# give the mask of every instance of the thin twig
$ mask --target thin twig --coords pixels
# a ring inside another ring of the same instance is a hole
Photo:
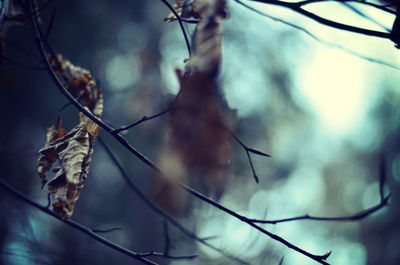
[[[144,116],[139,120],[127,126],[121,127],[115,130],[116,133],[119,133],[123,131],[128,130],[142,123],[143,122],[154,119],[167,113],[171,110],[176,103],[178,99],[180,96],[180,91],[175,97],[174,99],[166,109],[156,114],[149,116],[150,117]]]
[[[12,194],[26,203],[55,218],[60,221],[76,229],[92,238],[101,243],[117,251],[126,255],[142,262],[146,264],[157,264],[147,259],[139,254],[125,248],[104,238],[100,236],[95,233],[89,228],[72,220],[66,220],[62,219],[56,214],[50,210],[46,207],[39,204],[35,202],[11,186],[5,181],[2,179],[0,179],[0,186],[10,193]]]
[[[120,231],[124,229],[121,227],[113,227],[115,228],[103,229],[93,229],[91,230],[95,233],[107,233],[116,231]]]
[[[240,0],[233,0],[236,2],[246,8],[260,15],[268,18],[272,20],[286,25],[302,32],[323,45],[338,49],[357,57],[363,60],[385,66],[396,70],[400,70],[400,66],[394,65],[381,60],[380,60],[363,55],[357,52],[337,44],[323,40],[318,37],[306,29],[295,24],[288,22],[284,20],[270,15],[260,11],[253,7],[248,5]]]
[[[378,21],[371,17],[367,15],[363,12],[349,3],[345,1],[340,1],[342,4],[355,13],[361,17],[367,20],[368,20],[376,25],[380,27],[387,32],[390,32],[390,29],[385,26]]]
[[[174,15],[176,17],[181,29],[182,33],[184,37],[188,52],[190,58],[192,53],[191,50],[191,46],[189,40],[189,39],[184,28],[183,22],[180,16],[179,15],[171,5],[168,1],[164,0],[161,0],[170,10]]]
[[[45,37],[46,39],[47,40],[49,36],[53,26],[55,18],[56,12],[56,10],[54,10],[51,17],[47,30]]]
[[[230,259],[243,264],[249,264],[242,260],[227,253],[211,244],[205,241],[209,239],[200,238],[195,234],[187,229],[172,217],[166,213],[153,203],[147,197],[133,182],[124,169],[121,164],[113,153],[99,135],[98,140],[100,144],[101,144],[113,163],[119,171],[122,177],[130,189],[151,209],[177,228],[179,230],[188,237],[193,239],[217,252]]]
[[[381,38],[387,39],[391,39],[391,34],[386,32],[377,31],[348,25],[324,18],[302,8],[300,4],[295,2],[287,2],[276,0],[248,0],[252,2],[257,2],[284,7],[303,15],[321,24],[337,29],[355,33]]]
[[[301,6],[305,6],[311,4],[323,2],[331,2],[350,3],[356,3],[361,4],[367,6],[373,7],[382,11],[395,15],[396,13],[395,11],[383,5],[381,5],[371,2],[363,0],[306,0],[304,1],[300,1],[296,3],[300,5]]]
[[[163,226],[164,236],[165,240],[165,244],[164,253],[169,253],[170,248],[171,244],[171,243],[168,230],[168,222],[165,220],[164,219]]]
[[[385,194],[384,196],[384,191],[386,180],[386,159],[384,153],[382,153],[379,158],[379,192],[381,200],[382,201],[384,200]]]
[[[46,209],[49,209],[51,205],[51,192],[48,192],[47,197],[47,202]]]
[[[390,199],[390,194],[389,194],[378,204],[370,208],[350,216],[338,217],[323,217],[311,216],[307,214],[302,216],[273,220],[265,220],[253,219],[249,219],[250,221],[255,223],[270,224],[275,224],[279,223],[295,221],[304,220],[328,221],[357,221],[363,219],[379,210],[384,207],[388,205],[389,197]]]
[[[271,156],[261,151],[251,148],[250,148],[243,143],[232,131],[229,131],[231,135],[242,147],[245,151],[248,158],[249,162],[253,175],[254,179],[255,179],[256,183],[259,183],[259,179],[257,175],[251,158],[250,153],[266,157],[270,157]]]
[[[145,253],[141,253],[139,254],[143,257],[155,256],[167,258],[172,259],[193,259],[197,257],[199,255],[195,255],[179,256],[171,255],[163,253],[152,251],[150,252]]]

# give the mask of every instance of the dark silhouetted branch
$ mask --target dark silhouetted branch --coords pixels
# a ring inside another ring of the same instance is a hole
[[[390,193],[378,204],[370,208],[353,215],[349,216],[339,217],[323,217],[311,216],[307,214],[302,216],[295,217],[282,219],[272,220],[249,219],[250,221],[255,223],[270,224],[275,224],[279,223],[295,221],[304,220],[328,221],[357,221],[365,218],[381,209],[387,205],[390,197]]]
[[[276,0],[248,0],[252,2],[257,2],[284,7],[303,15],[321,24],[337,29],[355,33],[381,38],[387,39],[391,39],[390,33],[372,30],[353,26],[341,23],[321,17],[307,10],[303,9],[304,3],[300,2],[287,2]]]
[[[253,174],[254,180],[255,178],[256,183],[259,183],[259,179],[257,175],[251,158],[250,153],[256,154],[257,155],[266,157],[270,157],[271,156],[263,152],[246,146],[231,130],[230,132],[232,136],[241,146],[245,151],[248,158],[249,163]]]
[[[173,225],[184,234],[190,238],[195,240],[204,245],[230,259],[243,264],[248,264],[248,263],[240,259],[229,254],[207,242],[208,239],[200,238],[192,232],[184,227],[177,221],[149,200],[145,194],[135,185],[126,172],[116,157],[99,135],[98,140],[100,144],[101,144],[115,166],[116,166],[122,177],[130,189],[151,209],[162,217],[167,221]],[[167,233],[166,227],[164,229],[165,233]],[[169,241],[169,236],[165,238]],[[166,244],[166,247],[169,247],[169,244]]]
[[[127,126],[122,127],[114,130],[116,131],[114,132],[118,133],[122,131],[128,130],[142,123],[143,122],[151,120],[163,115],[169,112],[173,107],[177,101],[180,96],[180,91],[175,97],[174,99],[166,109],[156,114],[149,116],[150,117],[144,116],[139,120]]]
[[[51,17],[46,33],[45,37],[47,40],[49,36],[53,26],[55,18],[56,12],[56,10],[54,10]]]
[[[384,201],[385,196],[384,191],[384,189],[386,181],[386,158],[384,154],[382,153],[379,158],[379,192],[381,200],[382,201]]]
[[[107,233],[111,232],[124,230],[123,229],[122,227],[113,227],[115,228],[103,229],[92,229],[93,232],[98,233]]]
[[[26,203],[47,214],[83,233],[95,240],[113,249],[130,257],[140,261],[146,264],[157,264],[147,259],[140,254],[134,252],[125,248],[106,239],[98,235],[90,229],[72,220],[66,220],[62,219],[56,214],[50,210],[46,207],[39,204],[35,202],[8,184],[4,180],[0,179],[0,185],[3,189],[12,194],[18,198]]]
[[[161,0],[170,10],[174,15],[176,17],[181,29],[182,33],[184,37],[188,52],[189,56],[190,58],[191,56],[191,46],[189,40],[189,39],[184,28],[183,21],[179,15],[167,0]]]
[[[365,6],[369,6],[388,13],[391,14],[395,15],[396,13],[394,10],[383,5],[381,5],[371,2],[363,0],[306,0],[304,1],[300,1],[297,3],[301,6],[305,6],[311,4],[325,2],[330,2],[349,3],[357,3]]]
[[[281,23],[300,31],[304,33],[313,39],[322,44],[326,46],[338,49],[357,57],[363,60],[381,65],[397,70],[400,70],[400,67],[386,62],[384,61],[373,58],[366,56],[342,46],[331,42],[325,41],[321,39],[306,29],[297,25],[276,17],[270,15],[260,11],[257,9],[244,3],[243,1],[239,0],[233,0],[236,2],[246,8],[260,15],[268,18],[276,22]]]

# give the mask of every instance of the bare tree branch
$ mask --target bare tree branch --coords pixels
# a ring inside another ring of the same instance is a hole
[[[120,231],[124,229],[121,227],[113,227],[115,228],[103,229],[92,229],[93,232],[98,233],[107,233],[115,231]]]
[[[364,60],[381,65],[397,70],[400,70],[400,66],[394,65],[381,60],[380,60],[363,55],[355,51],[349,49],[341,45],[336,44],[331,42],[325,41],[321,39],[306,29],[297,25],[276,17],[270,15],[260,11],[253,7],[248,5],[240,0],[233,0],[236,2],[246,8],[260,15],[268,18],[272,20],[286,25],[300,31],[304,33],[313,39],[322,44],[330,47],[339,49],[345,52]]]
[[[188,51],[189,56],[190,58],[192,53],[191,50],[191,46],[188,37],[184,28],[183,22],[181,18],[177,12],[175,10],[168,2],[167,0],[161,0],[170,10],[175,16],[177,19],[181,29],[182,33],[184,37],[185,41]]]
[[[173,225],[184,234],[190,238],[191,238],[219,253],[228,258],[242,264],[249,264],[242,260],[227,253],[211,244],[204,238],[200,238],[195,234],[187,229],[172,217],[166,213],[147,198],[147,196],[135,185],[126,172],[116,157],[99,135],[98,140],[100,144],[101,144],[113,163],[119,171],[122,177],[130,189],[151,209],[162,217],[167,221]],[[168,244],[165,245],[168,247]],[[165,227],[165,231],[167,231]]]
[[[311,4],[323,2],[330,2],[349,3],[356,3],[361,4],[367,6],[373,7],[379,10],[395,15],[396,13],[394,10],[383,5],[381,5],[371,2],[363,0],[306,0],[304,1],[299,1],[298,4],[302,6],[305,6]]]
[[[302,8],[302,2],[287,2],[276,0],[248,0],[252,2],[257,2],[284,7],[303,15],[315,21],[327,26],[341,30],[375,37],[387,39],[391,39],[391,34],[389,33],[362,28],[349,25],[341,23],[331,20],[324,18]]]
[[[72,220],[64,220],[59,217],[54,212],[43,206],[35,202],[11,186],[2,179],[0,179],[0,186],[8,192],[12,194],[26,203],[47,214],[66,224],[83,233],[95,240],[113,249],[130,257],[140,261],[146,264],[157,264],[147,259],[140,254],[134,252],[125,248],[102,237],[95,233],[91,229]]]
[[[256,183],[259,183],[259,179],[257,175],[251,158],[250,153],[266,157],[270,157],[271,156],[261,151],[251,148],[250,148],[243,143],[231,130],[230,133],[234,139],[238,142],[245,151],[248,158],[249,163],[253,174],[253,178],[255,179]]]
[[[149,116],[150,117],[144,116],[139,120],[127,126],[124,126],[114,130],[116,131],[114,132],[118,133],[123,131],[128,130],[142,123],[143,122],[154,119],[167,113],[171,110],[177,101],[180,95],[180,91],[175,97],[174,99],[166,109],[156,114]]]
[[[304,220],[328,221],[357,221],[363,219],[379,210],[388,205],[389,197],[390,199],[390,194],[389,194],[378,204],[370,208],[350,216],[338,217],[323,217],[311,216],[307,214],[302,216],[273,220],[264,220],[254,219],[250,219],[248,220],[255,223],[270,224],[274,224],[293,221]]]

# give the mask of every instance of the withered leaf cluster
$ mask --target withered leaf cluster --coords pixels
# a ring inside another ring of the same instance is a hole
[[[87,178],[94,144],[98,135],[100,127],[81,112],[79,114],[80,119],[78,124],[68,132],[62,128],[61,120],[59,119],[47,130],[47,134],[45,146],[39,150],[39,154],[37,170],[40,176],[42,187],[47,183],[46,175],[49,170],[53,168],[55,176],[48,184],[48,188],[56,202],[52,203],[54,211],[62,218],[66,219],[71,217],[77,200]],[[79,100],[85,108],[96,116],[100,118],[103,110],[103,100],[101,91],[89,71],[73,65],[67,60],[63,60],[61,56],[52,59],[53,66],[57,68],[56,72],[63,81],[65,86],[71,94]],[[55,166],[56,161],[60,164]]]

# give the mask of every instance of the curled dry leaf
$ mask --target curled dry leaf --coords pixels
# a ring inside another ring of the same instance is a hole
[[[154,186],[157,201],[166,209],[173,213],[185,213],[188,207],[188,202],[182,191],[175,183],[182,182],[197,183],[218,195],[222,193],[226,182],[227,166],[230,160],[230,138],[229,129],[233,124],[237,113],[226,106],[216,79],[221,61],[221,21],[226,17],[225,0],[205,0],[192,2],[194,12],[202,19],[197,25],[194,37],[194,52],[187,65],[184,72],[177,70],[177,74],[180,85],[180,95],[170,112],[169,127],[170,125],[168,144],[161,153],[160,158],[161,168],[165,174],[164,178],[159,180]]]
[[[47,182],[46,174],[53,167],[56,176],[48,183],[48,188],[56,202],[52,204],[54,210],[61,218],[66,219],[71,217],[76,202],[87,178],[94,144],[99,132],[100,127],[82,113],[79,113],[80,119],[79,124],[75,126],[72,130],[68,132],[62,128],[60,119],[55,122],[47,131],[47,137],[45,146],[39,152],[38,165],[37,170],[41,180],[42,188]],[[79,98],[86,108],[99,118],[102,114],[103,102],[101,91],[97,86],[89,71],[73,65],[68,61],[64,60],[60,57],[52,60],[53,64],[58,64],[57,74],[64,79],[65,85],[70,93]],[[55,161],[59,161],[59,166],[54,166]]]

